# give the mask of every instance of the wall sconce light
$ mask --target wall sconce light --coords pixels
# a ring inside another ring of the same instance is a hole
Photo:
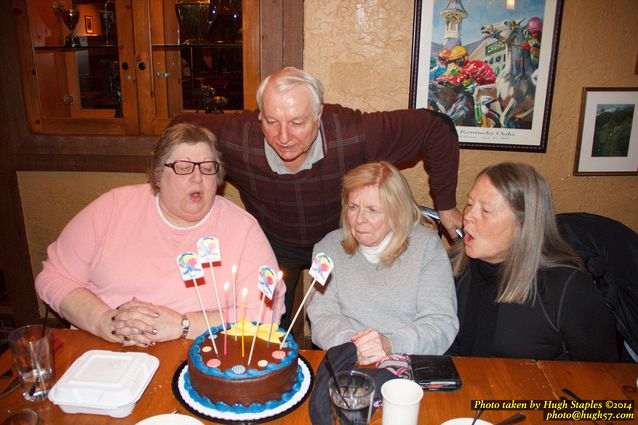
[[[516,0],[506,0],[506,8],[510,10],[514,10],[515,8],[515,6]]]

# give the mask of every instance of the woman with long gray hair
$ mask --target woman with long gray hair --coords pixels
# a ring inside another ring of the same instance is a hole
[[[460,330],[449,352],[455,355],[602,361],[618,361],[618,354],[614,320],[589,274],[581,268],[581,261],[575,252],[561,237],[557,229],[550,187],[546,180],[531,166],[518,163],[501,163],[486,168],[479,173],[468,195],[463,215],[464,239],[455,246],[452,255],[453,272],[457,283],[458,312]]]

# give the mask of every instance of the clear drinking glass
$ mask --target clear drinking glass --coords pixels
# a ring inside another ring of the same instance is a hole
[[[25,399],[31,401],[41,400],[46,398],[54,382],[54,363],[52,343],[52,336],[50,328],[45,328],[41,325],[28,325],[15,330],[9,335],[8,339],[15,363],[16,368],[22,383],[22,391]]]
[[[330,381],[329,386],[331,417],[331,425],[368,425],[370,421],[373,403],[375,388],[374,380],[369,376],[363,373],[355,371],[344,371],[336,374],[336,385],[334,380]]]

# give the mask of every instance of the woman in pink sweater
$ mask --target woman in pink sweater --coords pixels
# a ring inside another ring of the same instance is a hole
[[[198,252],[197,241],[209,235],[218,239],[222,263],[214,263],[214,279],[209,268],[204,268],[206,284],[199,287],[209,324],[215,326],[221,324],[220,305],[226,322],[234,322],[244,303],[246,319],[257,320],[262,295],[257,286],[260,266],[267,265],[277,272],[278,266],[273,251],[256,220],[241,208],[215,193],[225,177],[214,135],[208,130],[192,124],[179,124],[167,128],[154,146],[148,184],[120,187],[103,194],[74,217],[66,226],[57,240],[48,247],[48,258],[36,280],[36,289],[41,299],[73,325],[110,341],[131,345],[145,346],[182,337],[194,338],[206,330],[206,322],[194,287],[186,287],[178,268],[177,257],[184,252]],[[265,301],[260,322],[278,322],[283,311],[284,283],[277,284],[274,302]],[[212,286],[215,280],[218,292],[219,305]],[[245,300],[241,295],[243,288],[248,288]],[[228,289],[224,290],[224,282],[230,282]]]

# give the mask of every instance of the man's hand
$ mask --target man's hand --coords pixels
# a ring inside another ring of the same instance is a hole
[[[439,211],[439,217],[441,222],[445,228],[448,234],[452,239],[456,239],[460,236],[456,233],[456,229],[462,229],[463,226],[462,221],[462,215],[457,208],[447,210]]]

